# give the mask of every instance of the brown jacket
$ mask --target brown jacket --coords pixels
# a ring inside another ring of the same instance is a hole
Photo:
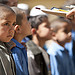
[[[31,41],[29,41],[25,44],[27,45],[27,49],[28,63],[29,75],[51,75],[49,74],[48,73],[48,67],[47,67],[49,63],[49,60],[47,52],[44,51],[46,50],[44,50]]]

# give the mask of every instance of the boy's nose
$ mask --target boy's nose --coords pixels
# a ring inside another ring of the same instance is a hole
[[[31,24],[28,20],[28,23],[31,29]]]
[[[14,25],[10,26],[10,31],[14,30],[14,26],[12,26]]]
[[[51,29],[49,30],[53,32],[53,28],[49,28]]]
[[[28,20],[28,22],[31,27],[31,24]]]
[[[53,28],[49,28],[52,30],[53,32]]]

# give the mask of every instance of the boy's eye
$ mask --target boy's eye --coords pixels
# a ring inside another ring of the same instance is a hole
[[[45,27],[50,28],[50,26],[49,25],[45,25]]]
[[[16,24],[16,23],[17,22],[13,23],[13,26],[17,25]]]
[[[68,33],[68,31],[66,30],[63,31],[66,33]]]
[[[4,25],[9,25],[9,23],[5,23]]]

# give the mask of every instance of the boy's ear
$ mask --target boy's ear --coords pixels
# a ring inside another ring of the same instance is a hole
[[[57,34],[54,32],[52,32],[52,36],[55,36]]]
[[[20,25],[16,25],[14,28],[14,29],[16,33],[20,33],[21,29],[20,30]]]
[[[36,29],[34,28],[31,29],[32,34],[36,34]]]
[[[56,33],[54,32],[52,32],[52,39],[55,40],[56,40]]]

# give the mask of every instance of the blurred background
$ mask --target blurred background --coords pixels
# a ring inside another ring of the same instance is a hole
[[[67,2],[71,1],[71,0],[19,0],[19,3],[24,3],[29,5],[29,9],[31,9],[33,7],[37,5],[44,5],[45,7],[49,9],[53,7],[61,8],[63,6],[68,3]],[[50,21],[54,20],[58,16],[52,15],[49,14],[49,17],[50,17]],[[73,2],[73,0],[72,1]],[[66,1],[68,1],[66,2]]]
[[[29,5],[30,7],[31,8],[36,5],[40,5],[39,4],[46,6],[47,8],[56,7],[60,7],[67,1],[65,0],[19,0],[19,3],[25,3]]]

